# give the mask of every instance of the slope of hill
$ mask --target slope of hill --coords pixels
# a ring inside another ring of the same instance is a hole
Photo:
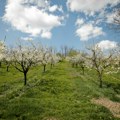
[[[120,100],[120,74],[118,73],[108,75],[104,75],[104,87],[99,89],[99,82],[97,81],[97,77],[96,73],[92,70],[87,69],[84,76],[80,68],[72,68],[69,63],[63,62],[64,63],[59,63],[52,69],[50,69],[50,66],[47,66],[47,72],[43,74],[41,66],[34,67],[28,74],[28,82],[27,87],[23,85],[23,75],[11,67],[9,72],[7,73],[4,65],[0,70],[0,119],[2,120],[6,119],[7,120],[119,120],[120,118],[115,116],[110,110],[108,106],[108,108],[99,104],[95,104],[91,102],[93,99],[106,98],[114,102],[119,104]],[[119,117],[120,113],[116,113]]]

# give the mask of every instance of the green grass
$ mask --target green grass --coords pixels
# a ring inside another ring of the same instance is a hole
[[[47,66],[46,74],[42,72],[43,67],[39,66],[34,67],[29,71],[28,76],[27,86],[24,86],[23,78],[23,74],[17,71],[11,67],[9,72],[7,73],[4,65],[0,70],[0,119],[2,120],[6,119],[7,120],[46,120],[51,118],[51,120],[120,120],[114,117],[110,111],[104,107],[97,105],[91,103],[91,99],[101,97],[107,97],[112,100],[120,102],[120,98],[116,96],[120,94],[120,87],[119,89],[120,82],[119,77],[120,79],[120,74],[104,75],[104,85],[103,89],[99,88],[99,82],[96,73],[92,70],[86,69],[85,75],[82,75],[82,72],[80,68],[72,68],[70,64],[65,62],[56,64],[53,69],[50,69],[50,66]]]

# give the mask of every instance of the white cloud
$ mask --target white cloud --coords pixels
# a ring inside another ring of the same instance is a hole
[[[52,35],[51,32],[47,31],[43,32],[41,35],[41,37],[44,38],[50,39]]]
[[[86,14],[92,15],[96,12],[100,12],[100,11],[105,9],[107,6],[108,5],[113,6],[117,5],[120,1],[118,0],[67,0],[67,6],[70,11],[75,12],[75,11],[78,12],[82,12]]]
[[[100,42],[96,44],[96,46],[103,50],[112,49],[117,47],[117,42],[108,40],[104,40],[100,41]]]
[[[50,3],[50,0],[23,0],[22,3],[23,4],[27,4],[32,5],[30,4],[34,5],[39,6],[37,7],[44,8],[49,7]]]
[[[110,23],[114,23],[114,19],[117,15],[117,12],[111,12],[113,13],[108,13],[106,16],[107,21],[105,22]]]
[[[76,21],[75,25],[80,26],[83,24],[84,24],[84,20],[79,18],[76,20]]]
[[[63,12],[62,6],[54,5],[49,7],[49,11],[52,12],[58,11]]]
[[[5,9],[5,13],[3,17],[3,20],[9,23],[16,29],[22,32],[30,34],[32,36],[36,36],[40,35],[42,37],[46,38],[50,38],[52,33],[51,34],[51,30],[55,27],[57,27],[63,24],[62,23],[63,16],[58,16],[54,14],[51,14],[47,12],[48,8],[50,7],[49,2],[48,0],[8,0]]]
[[[87,41],[87,40],[92,38],[95,37],[99,36],[100,35],[104,35],[104,33],[101,27],[93,26],[93,25],[89,23],[87,24],[83,24],[82,26],[78,26],[78,29],[76,31],[76,35],[79,36],[81,41]]]
[[[49,7],[49,11],[52,12],[56,11],[58,8],[58,6],[56,5],[52,5],[54,6]]]
[[[106,8],[110,8],[115,6],[119,4],[117,3],[120,3],[120,0],[67,0],[67,6],[69,11],[73,12],[77,12],[84,13],[86,18],[84,19],[86,20],[79,18],[77,19],[75,25],[77,25],[76,35],[80,37],[80,40],[85,41],[86,41],[91,38],[96,37],[100,35],[104,35],[105,33],[103,31],[102,27],[103,26],[99,27],[100,26],[102,22],[107,22],[107,23],[111,21],[112,21],[113,14],[111,15],[110,11]],[[107,15],[107,21],[102,21],[105,20],[105,19]],[[81,17],[83,17],[82,15]],[[90,21],[91,20],[93,21]]]
[[[32,41],[34,39],[30,37],[21,37],[21,40],[28,41]]]

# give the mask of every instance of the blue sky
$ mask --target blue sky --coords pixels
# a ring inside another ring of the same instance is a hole
[[[78,49],[84,49],[86,44],[87,45],[88,45],[95,41],[95,43],[101,43],[101,45],[106,46],[110,46],[114,47],[116,43],[120,42],[119,35],[120,37],[120,33],[118,33],[109,27],[109,23],[112,22],[112,15],[113,17],[115,13],[114,11],[119,5],[120,4],[119,0],[99,0],[101,1],[95,0],[82,0],[46,0],[47,2],[44,0],[0,0],[0,40],[3,40],[5,36],[7,37],[6,42],[7,45],[14,45],[18,39],[22,39],[24,43],[28,38],[33,39],[34,43],[40,41],[42,44],[55,47],[58,48],[65,45]],[[23,9],[25,12],[19,11]],[[97,3],[97,8],[96,6]],[[34,16],[37,15],[39,16]]]

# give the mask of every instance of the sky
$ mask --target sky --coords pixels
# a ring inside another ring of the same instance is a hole
[[[103,49],[110,49],[116,47],[117,43],[120,43],[120,32],[115,32],[117,31],[112,28],[111,29],[111,24],[116,13],[117,8],[120,8],[120,0],[0,0],[0,40],[4,40],[4,39],[6,35],[6,41],[5,41],[7,45],[15,45],[16,43],[19,39],[26,43],[28,42],[26,41],[32,41],[36,43],[40,41],[43,45],[52,46],[59,49],[63,46],[67,45],[69,47],[82,50],[87,46],[91,44],[96,44]]]

